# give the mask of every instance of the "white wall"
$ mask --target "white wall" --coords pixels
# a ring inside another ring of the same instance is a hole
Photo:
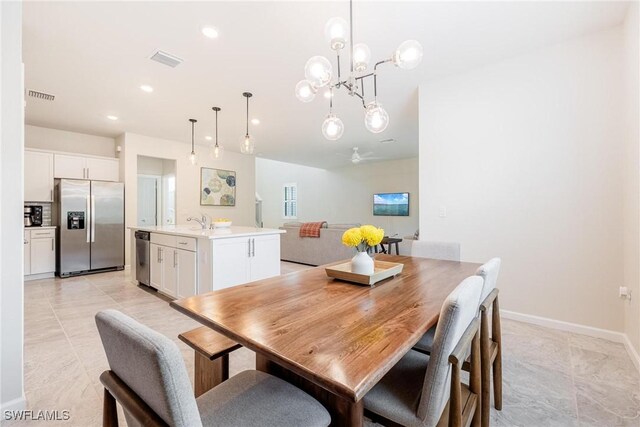
[[[420,186],[421,190],[420,222],[421,238],[460,242],[463,261],[483,262],[494,256],[502,256],[503,266],[500,281],[502,307],[508,310],[617,331],[623,330],[623,302],[617,297],[618,288],[623,281],[623,218],[622,205],[624,140],[623,33],[618,28],[550,47],[469,72],[422,84],[419,93]],[[447,208],[447,218],[440,218],[437,213],[442,205]]]
[[[639,8],[637,2],[632,2],[625,20],[624,29],[625,51],[625,77],[627,100],[627,132],[625,156],[624,219],[624,284],[632,290],[632,300],[625,305],[625,332],[638,353],[640,353],[640,187],[640,144],[638,120],[640,116],[639,99],[640,89],[639,78],[640,72],[639,57],[640,53],[639,38]]]
[[[25,125],[25,146],[31,148],[91,155],[110,157],[116,157],[115,145],[115,140],[111,138],[80,133],[35,126]]]
[[[24,322],[23,309],[23,250],[23,226],[20,213],[23,201],[23,162],[24,140],[23,128],[24,118],[24,90],[22,56],[22,6],[20,2],[0,2],[0,40],[2,53],[0,71],[0,222],[0,409],[23,409],[25,405],[23,382],[23,326]]]
[[[401,236],[412,235],[418,227],[418,208],[419,204],[418,183],[418,158],[363,164],[328,170],[257,158],[256,163],[257,192],[263,200],[263,221],[265,227],[277,227],[292,220],[286,220],[282,218],[283,185],[287,183],[296,183],[298,191],[298,222],[326,220],[330,223],[369,223],[384,228],[388,235],[397,234]],[[410,216],[404,217],[372,216],[373,194],[383,192],[410,192]]]
[[[193,167],[186,158],[190,152],[190,145],[184,142],[161,139],[128,133],[117,139],[118,143],[122,146],[120,170],[125,187],[125,223],[127,227],[137,225],[137,172],[138,156],[157,157],[176,161],[176,224],[186,224],[186,217],[197,216],[201,213],[206,213],[213,218],[220,217],[230,218],[236,225],[255,226],[255,157],[227,151],[222,159],[215,161],[209,158],[206,147],[196,146],[196,151],[200,157],[199,165]],[[236,171],[236,207],[218,207],[200,206],[200,167],[217,168]],[[130,232],[126,231],[125,262],[129,266],[131,245]]]

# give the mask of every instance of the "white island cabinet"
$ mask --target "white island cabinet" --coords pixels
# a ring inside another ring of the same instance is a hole
[[[191,226],[161,226],[159,227],[131,227],[133,244],[135,244],[134,231],[139,230],[150,232],[150,285],[163,293],[175,298],[182,298],[280,275],[280,235],[285,230],[267,229],[248,227],[234,227],[216,230],[204,230]],[[133,266],[137,262],[132,260]]]

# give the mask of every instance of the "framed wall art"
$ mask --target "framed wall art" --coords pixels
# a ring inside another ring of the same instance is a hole
[[[205,206],[235,206],[236,200],[236,172],[233,171],[201,167],[200,200],[200,205]]]

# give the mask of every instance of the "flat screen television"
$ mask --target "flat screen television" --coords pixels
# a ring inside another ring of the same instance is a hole
[[[378,193],[373,195],[373,215],[378,216],[409,216],[409,195],[408,191],[403,193]]]

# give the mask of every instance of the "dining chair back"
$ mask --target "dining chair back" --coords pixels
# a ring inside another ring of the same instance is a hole
[[[427,258],[452,261],[460,261],[460,244],[456,242],[440,242],[430,241],[417,240],[412,241],[411,250],[411,256],[423,258]]]
[[[433,349],[430,356],[424,380],[422,393],[418,407],[418,417],[424,420],[424,425],[433,426],[437,424],[449,399],[450,393],[452,368],[448,358],[467,329],[477,316],[480,297],[482,290],[482,277],[472,276],[461,282],[445,301],[442,307],[434,338]]]
[[[160,418],[168,425],[179,427],[202,427],[202,422],[185,365],[180,351],[175,343],[165,336],[145,326],[116,310],[105,310],[98,313],[95,319],[111,371],[114,375],[116,385],[131,390],[138,397]],[[125,408],[128,423],[132,418]],[[124,385],[118,384],[119,379]]]
[[[484,301],[487,297],[496,287],[497,279],[500,271],[501,263],[501,259],[497,257],[490,260],[477,269],[476,274],[477,275],[483,278],[484,281],[482,294],[480,300],[480,302]]]

